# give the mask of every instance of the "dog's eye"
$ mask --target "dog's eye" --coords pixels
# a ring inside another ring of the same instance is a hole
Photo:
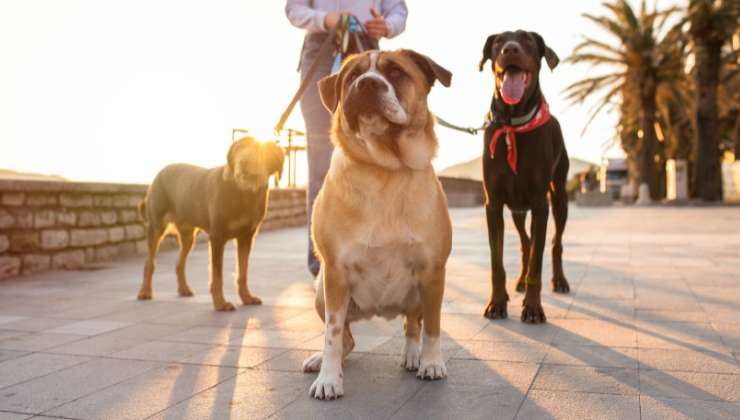
[[[388,77],[392,79],[397,79],[401,78],[404,74],[402,70],[395,66],[392,66],[388,68],[387,73]]]

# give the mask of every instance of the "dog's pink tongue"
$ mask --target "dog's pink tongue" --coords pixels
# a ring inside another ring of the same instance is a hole
[[[519,103],[524,93],[526,86],[526,72],[518,70],[506,70],[503,77],[501,91],[504,102],[510,105],[513,105]]]

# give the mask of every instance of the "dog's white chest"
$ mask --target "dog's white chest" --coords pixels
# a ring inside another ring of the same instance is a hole
[[[373,247],[368,247],[361,244],[352,244],[342,258],[342,266],[349,284],[351,297],[359,309],[363,317],[370,317],[374,315],[392,318],[416,306],[420,302],[419,287],[419,278],[427,268],[427,260],[424,254],[422,245],[418,243],[395,243],[389,245]]]

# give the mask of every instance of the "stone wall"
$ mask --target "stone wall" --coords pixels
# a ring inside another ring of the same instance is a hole
[[[83,183],[48,181],[0,180],[0,278],[8,277],[51,269],[76,269],[92,263],[146,252],[145,229],[138,212],[138,203],[143,199],[147,186],[130,184]],[[279,189],[271,191],[268,212],[262,230],[306,224],[305,191],[297,189]],[[163,245],[169,248],[176,243],[170,238]]]
[[[463,207],[473,207],[482,206],[485,202],[485,198],[481,181],[470,179],[443,177],[439,177],[440,181],[447,196],[448,202],[448,206],[452,208]]]
[[[146,253],[145,228],[138,212],[138,204],[144,197],[147,186],[131,184],[84,183],[52,181],[0,180],[0,279],[13,276],[52,269],[78,269],[87,265],[120,257]],[[277,189],[271,191],[268,212],[262,230],[304,225],[306,221],[305,201],[306,195],[304,189]],[[440,180],[447,194],[450,207],[466,207],[483,205],[484,199],[480,181],[442,177]],[[177,245],[173,237],[164,240],[162,247],[166,249]]]

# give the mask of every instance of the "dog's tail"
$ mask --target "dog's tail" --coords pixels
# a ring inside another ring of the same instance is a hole
[[[146,222],[148,222],[146,207],[146,202],[147,201],[143,200],[138,204],[138,211],[141,218]]]

